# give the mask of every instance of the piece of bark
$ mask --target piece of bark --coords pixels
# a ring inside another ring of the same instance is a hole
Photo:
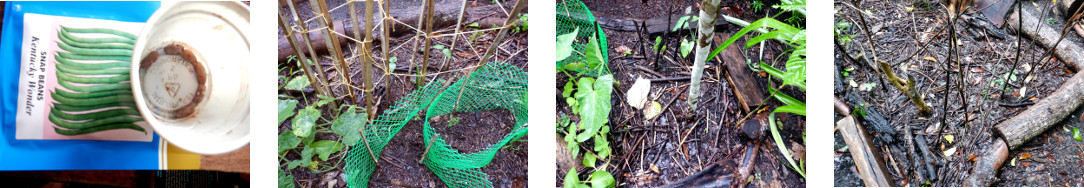
[[[865,186],[874,187],[889,187],[894,186],[891,177],[878,151],[871,141],[864,128],[856,122],[853,116],[848,116],[837,122],[837,124],[846,144],[847,144],[856,167],[858,169],[860,177],[863,181]]]
[[[860,117],[864,125],[869,125],[865,127],[871,128],[876,133],[878,141],[882,141],[885,143],[891,143],[895,141],[894,138],[896,131],[888,122],[880,112],[878,107],[866,102],[852,93],[847,93],[844,99],[847,100],[850,106],[862,106],[861,110],[866,113],[856,112],[853,113],[861,113]],[[851,110],[855,108],[847,108]]]
[[[470,24],[475,22],[479,23],[480,28],[488,28],[503,25],[505,18],[504,14],[497,4],[467,8],[467,15],[462,24]],[[460,8],[460,2],[446,1],[434,6],[433,23],[434,28],[440,28],[455,25]],[[418,23],[419,16],[416,9],[393,9],[388,12],[395,19],[403,23]],[[296,54],[290,46],[284,35],[279,35],[278,42],[278,61],[285,61],[288,56]],[[313,46],[317,52],[322,54],[327,52],[326,45],[323,45],[323,40],[326,40],[326,36],[319,32],[311,32],[309,34],[313,44],[318,44]],[[335,31],[347,36],[353,36],[354,32],[352,30],[353,26],[349,20],[334,20]],[[394,22],[390,37],[397,37],[415,33],[408,26]],[[377,23],[384,19],[382,14],[375,14],[373,20],[358,20],[359,25],[363,25],[368,22],[372,22]],[[378,39],[382,38],[383,33],[374,33],[374,38]],[[340,41],[349,41],[344,36],[336,35]],[[302,49],[307,49],[309,45],[302,42],[301,44]],[[298,33],[298,41],[303,41],[300,37],[301,33]],[[374,45],[382,41],[378,40],[374,40]],[[348,45],[345,42],[339,45]]]
[[[754,108],[763,105],[766,90],[759,85],[753,74],[746,65],[746,58],[741,54],[739,45],[731,45],[716,56],[721,61],[718,68],[726,68],[725,75],[727,80],[738,99],[738,101],[744,111],[748,113]],[[714,39],[715,43],[722,44],[726,39],[730,38],[730,35],[724,34],[715,34]]]

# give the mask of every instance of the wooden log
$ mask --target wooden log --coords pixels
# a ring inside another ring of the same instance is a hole
[[[574,170],[578,171],[583,168],[582,161],[581,163],[577,156],[573,156],[568,149],[568,144],[560,135],[556,135],[556,160],[558,168],[558,173],[566,173],[570,170]],[[559,174],[563,177],[564,174]]]
[[[1066,19],[1072,16],[1071,14],[1083,3],[1084,3],[1084,0],[1059,0],[1061,1],[1057,1],[1056,9],[1063,19]]]
[[[999,137],[1004,139],[1010,149],[1015,149],[1022,145],[1027,141],[1043,132],[1066,117],[1082,103],[1084,103],[1084,74],[1078,73],[1067,81],[1057,90],[1049,96],[1042,99],[1036,104],[1012,118],[1002,122],[995,126],[995,132]]]
[[[847,144],[856,167],[865,186],[874,187],[892,187],[894,183],[878,151],[873,144],[864,128],[856,122],[854,117],[849,115],[836,123],[843,137],[846,144]]]
[[[754,108],[762,105],[765,98],[765,89],[761,87],[746,64],[746,59],[741,53],[739,45],[731,45],[724,50],[717,56],[720,61],[717,68],[726,68],[725,77],[733,90],[743,110],[748,113]],[[716,34],[713,38],[716,43],[721,44],[731,36],[727,34]]]
[[[721,165],[713,163],[702,170],[678,182],[660,187],[661,188],[707,187],[730,187],[733,180],[733,173],[732,169],[726,169]]]
[[[607,15],[603,13],[591,11],[600,27],[607,29],[618,31],[637,32],[637,27],[642,22],[645,24],[647,35],[654,36],[661,35],[668,31],[673,31],[680,18],[686,16],[697,16],[693,13],[682,15],[673,15],[667,20],[666,16],[643,19],[637,18],[627,18]],[[717,19],[715,25],[717,30],[724,29],[731,26],[737,26],[728,22],[724,19]],[[689,22],[690,27],[696,27],[696,22]],[[679,29],[678,32],[681,33],[689,29]]]
[[[976,162],[974,164],[969,177],[964,183],[963,187],[986,187],[992,184],[996,175],[997,171],[1008,157],[1009,149],[1004,141],[1000,139],[996,139],[990,149],[980,155]]]
[[[469,24],[477,22],[481,28],[490,28],[494,26],[502,26],[505,20],[504,13],[495,5],[472,7],[467,9],[468,17],[464,19],[463,24]],[[457,2],[447,1],[435,6],[433,18],[433,26],[436,28],[451,26],[455,24],[458,17],[459,7]],[[418,22],[419,16],[416,9],[394,9],[389,11],[390,16],[403,23],[414,23]],[[281,62],[286,60],[289,55],[295,54],[285,37],[279,34],[278,45],[278,60]],[[351,29],[355,26],[348,20],[334,20],[333,24],[336,32],[349,36],[353,36],[355,32]],[[309,35],[313,44],[318,44],[313,46],[317,53],[327,53],[327,49],[323,42],[327,38],[321,32],[311,32]],[[397,37],[414,33],[408,26],[393,22],[391,37]],[[382,14],[376,14],[372,20],[358,20],[358,25],[363,25],[370,22],[377,23],[384,19]],[[344,36],[337,35],[338,40],[343,41],[349,41]],[[374,38],[382,38],[383,33],[374,33]],[[308,44],[300,43],[302,49],[308,49]],[[374,42],[383,42],[378,40],[374,40]],[[347,43],[341,43],[341,45],[347,45]],[[302,41],[299,37],[297,41]]]
[[[1039,15],[1034,9],[1023,8],[1023,21],[1024,25],[1022,31],[1025,36],[1037,42],[1045,48],[1050,50],[1060,37],[1060,29],[1048,24],[1044,20],[1040,20]],[[1084,65],[1084,52],[1084,48],[1077,43],[1071,41],[1079,41],[1083,40],[1079,36],[1067,35],[1065,40],[1058,44],[1057,49],[1054,54],[1058,59],[1075,70],[1079,71]],[[1020,31],[1018,24],[1017,12],[1015,11],[1006,18],[1010,30]],[[1038,31],[1034,30],[1037,26],[1033,24],[1040,24]]]

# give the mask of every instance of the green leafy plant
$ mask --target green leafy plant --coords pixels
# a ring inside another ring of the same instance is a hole
[[[756,21],[747,24],[735,18],[726,17],[726,20],[746,26],[709,54],[708,59],[710,59],[748,33],[754,31],[762,33],[746,41],[745,49],[757,44],[773,39],[793,48],[790,52],[785,64],[785,72],[760,61],[759,69],[763,70],[772,77],[782,80],[783,84],[778,87],[793,86],[806,91],[805,83],[806,59],[806,30],[802,29],[769,17],[762,18]],[[786,105],[775,108],[769,115],[769,128],[772,134],[773,140],[791,168],[805,178],[803,160],[794,161],[779,134],[775,117],[775,113],[792,113],[805,116],[805,104],[799,100],[781,93],[777,89],[769,88],[771,95]],[[772,7],[797,13],[804,17],[805,13],[805,0],[782,0],[781,4]]]
[[[689,15],[691,16],[684,16],[680,17],[672,30],[672,31],[676,31],[680,29],[685,29],[689,28],[690,23],[694,23],[698,20],[699,16],[693,16]]]
[[[564,133],[564,139],[568,144],[567,148],[573,156],[580,156],[581,147],[585,149],[583,153],[583,165],[595,168],[595,172],[585,181],[580,181],[578,175],[574,170],[565,176],[565,187],[615,187],[615,182],[613,176],[605,170],[605,165],[597,165],[600,163],[605,164],[612,151],[609,145],[608,136],[610,129],[608,122],[609,113],[612,107],[610,101],[614,86],[616,82],[611,74],[604,74],[594,78],[582,74],[588,70],[595,70],[602,73],[605,67],[605,60],[597,40],[592,36],[584,47],[582,54],[586,62],[573,62],[557,67],[558,72],[569,76],[569,80],[562,88],[562,94],[574,115],[579,115],[579,122],[573,122],[569,116],[562,116],[556,123],[557,130]],[[557,37],[557,57],[558,61],[566,59],[572,55],[580,53],[574,50],[573,44],[578,33],[578,28],[572,32]]]
[[[654,50],[659,51],[664,51],[666,50],[666,46],[662,46],[661,43],[662,43],[662,39],[661,36],[657,36],[655,39],[655,44],[653,48]],[[661,50],[660,48],[661,45]]]
[[[762,1],[758,0],[754,0],[751,4],[752,8],[753,8],[754,12],[760,12],[765,5]]]
[[[435,45],[431,47],[435,49],[441,50],[441,51],[444,55],[447,58],[451,58],[451,50],[447,48],[446,49],[444,45],[437,44],[439,45]]]
[[[681,55],[683,58],[687,58],[688,54],[691,53],[691,52],[695,46],[695,44],[693,41],[687,40],[684,38],[682,38],[682,41],[680,47],[680,51]]]

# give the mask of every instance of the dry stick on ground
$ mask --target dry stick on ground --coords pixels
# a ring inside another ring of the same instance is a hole
[[[1023,36],[1023,32],[1017,32],[1017,47],[1015,59],[1012,66],[1008,71],[1008,74],[1013,74],[1018,65],[1020,60],[1022,44]],[[1007,84],[1007,80],[1003,80],[1005,81],[1001,88],[1001,92],[1004,93],[1004,92],[1009,84]],[[1022,25],[1022,14],[1018,14],[1018,25]],[[1021,3],[1017,2],[1016,10],[1021,10]],[[1037,31],[1039,24],[1036,24],[1035,30]],[[1000,98],[1004,98],[1005,94],[1002,94]]]
[[[330,96],[324,88],[324,84],[316,77],[311,69],[306,62],[308,62],[308,58],[296,43],[297,43],[296,39],[291,36],[294,34],[292,29],[288,26],[288,22],[285,17],[285,16],[280,13],[278,15],[279,19],[278,23],[287,37],[290,44],[295,50],[299,59],[299,65],[318,94],[326,96]]]
[[[861,9],[860,9],[854,5],[844,3],[859,13],[855,13],[859,16],[860,26],[861,30],[864,32],[867,39],[867,42],[870,47],[874,62],[878,64],[883,75],[888,78],[891,83],[899,90],[909,97],[913,104],[914,104],[921,114],[926,115],[930,114],[932,110],[928,107],[914,87],[914,81],[909,79],[907,80],[903,80],[897,77],[887,63],[879,60],[873,40],[864,16]]]
[[[963,65],[959,60],[959,50],[957,42],[958,41],[955,29],[955,24],[963,12],[964,7],[957,7],[960,9],[953,9],[957,4],[952,4],[947,9],[950,22],[948,24],[950,39],[949,54],[945,54],[947,60],[956,62],[959,70],[959,78],[957,86],[958,94],[961,98],[964,109],[964,117],[962,122],[965,127],[966,123],[970,120],[967,107],[966,95],[963,90],[964,84],[963,74],[965,73]],[[943,97],[941,125],[938,132],[937,140],[940,142],[945,128],[948,127],[947,121],[948,113],[948,101],[950,84],[948,83],[950,79],[950,66],[947,62],[943,64],[945,72],[945,79],[946,85],[942,92]]]
[[[309,52],[312,56],[313,61],[310,62],[315,66],[317,70],[316,75],[316,80],[320,82],[320,85],[327,94],[331,94],[330,86],[327,82],[328,80],[325,75],[325,70],[319,62],[319,59],[315,50],[312,45],[304,45],[308,47]],[[293,14],[296,24],[300,30],[299,33],[302,37],[305,43],[306,44],[311,44],[311,40],[308,34],[309,31],[304,22],[300,16],[300,12],[295,8],[295,4],[291,3],[287,3]],[[333,101],[332,104],[333,106],[337,106],[337,102]],[[298,54],[302,54],[303,52],[295,50]],[[308,61],[300,63],[305,65]],[[332,95],[325,95],[330,96]]]
[[[699,14],[700,18],[698,21],[698,32],[696,42],[697,43],[694,63],[691,75],[691,83],[687,100],[688,109],[685,117],[693,117],[696,113],[698,98],[701,93],[700,90],[701,81],[706,60],[711,47],[710,46],[716,20],[717,20],[720,0],[702,0]]]
[[[348,87],[343,89],[346,90],[348,95],[350,98],[350,105],[357,102],[349,77],[349,67],[344,59],[337,37],[329,37],[325,42],[330,52],[331,52],[332,60],[335,61],[337,70],[341,78],[340,82]],[[319,10],[317,17],[321,17],[320,21],[317,21],[319,27],[324,28],[323,32],[325,36],[333,36],[334,28],[331,24],[331,20],[329,12],[326,6],[326,2],[323,0],[317,0],[313,1],[309,1],[313,10]]]

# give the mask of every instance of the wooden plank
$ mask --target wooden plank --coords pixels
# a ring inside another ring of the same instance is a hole
[[[719,68],[726,68],[725,76],[740,104],[745,112],[750,112],[753,107],[762,106],[765,98],[765,93],[766,89],[762,88],[751,72],[746,65],[746,58],[741,54],[739,45],[731,45],[721,52],[717,57],[721,64]],[[715,34],[714,39],[715,43],[721,44],[731,36],[727,34]]]
[[[845,143],[847,144],[856,167],[866,187],[890,187],[894,186],[886,167],[878,152],[869,137],[868,133],[855,120],[853,116],[848,116],[837,122],[837,126],[844,139]]]

